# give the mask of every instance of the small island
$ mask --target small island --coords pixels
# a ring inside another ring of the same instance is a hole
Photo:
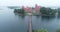
[[[44,16],[55,16],[56,14],[60,15],[60,8],[54,9],[48,7],[44,7],[37,5],[36,4],[34,9],[34,7],[26,7],[22,6],[22,8],[18,9],[14,9],[14,13],[21,15],[29,15],[30,14],[36,16],[38,15],[41,16],[39,15]]]

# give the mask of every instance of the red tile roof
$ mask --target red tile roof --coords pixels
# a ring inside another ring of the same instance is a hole
[[[33,10],[38,11],[40,10],[41,6],[39,6],[36,4],[34,9],[33,9],[30,7],[26,7],[22,6],[23,9],[27,12],[32,12]]]

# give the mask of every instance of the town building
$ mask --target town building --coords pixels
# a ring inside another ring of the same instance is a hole
[[[42,7],[36,4],[34,8],[30,7],[26,6],[28,7],[22,6],[22,9],[26,10],[25,11],[25,12],[30,13],[36,13],[38,16],[40,13],[40,8]]]

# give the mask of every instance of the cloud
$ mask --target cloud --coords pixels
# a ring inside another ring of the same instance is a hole
[[[38,4],[44,6],[60,6],[59,2],[60,4],[60,0],[0,0],[0,6],[11,6],[9,5],[14,6],[23,6],[21,5],[30,6],[35,6],[33,5]]]

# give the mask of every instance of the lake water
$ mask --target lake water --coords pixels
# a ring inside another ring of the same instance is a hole
[[[0,6],[0,32],[27,32],[28,28],[28,22],[29,16],[24,16],[24,17],[17,15],[14,14],[14,10],[12,9],[10,9],[6,7],[1,8]],[[57,28],[58,30],[60,27],[60,17],[58,16],[32,16],[32,27],[34,30],[44,28],[42,29],[46,29],[50,32],[55,32]]]

